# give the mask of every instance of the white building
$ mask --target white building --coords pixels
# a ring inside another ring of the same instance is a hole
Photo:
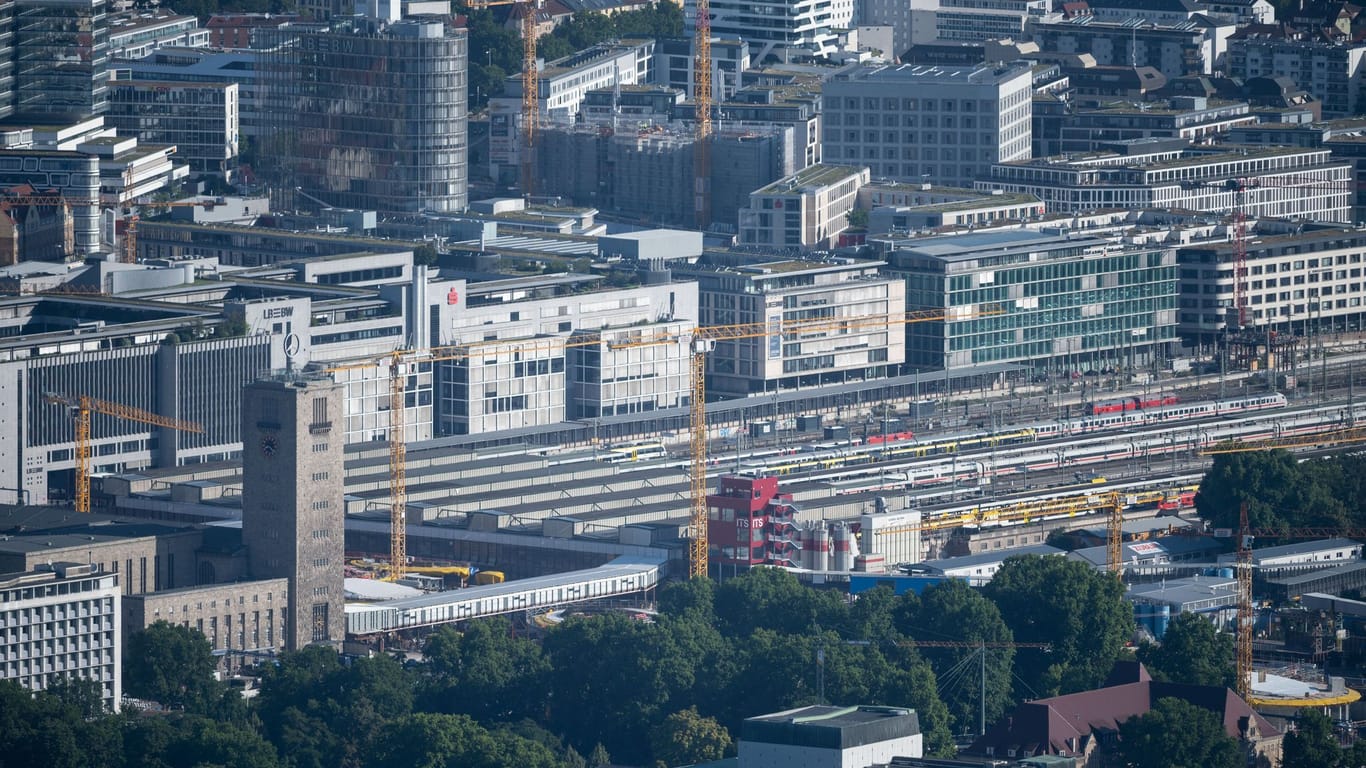
[[[973,586],[982,586],[990,582],[995,573],[1001,568],[1007,558],[1021,555],[1032,556],[1057,556],[1067,554],[1062,549],[1044,544],[925,561],[921,564],[931,573],[947,577],[965,579]]]
[[[744,245],[763,245],[779,247],[828,248],[835,244],[838,237],[848,226],[847,214],[855,208],[859,189],[870,182],[870,173],[867,167],[814,165],[751,193],[749,207],[738,212],[740,243]]]
[[[104,119],[121,134],[143,142],[176,147],[176,158],[187,163],[192,171],[231,178],[232,166],[239,152],[239,86],[234,83],[188,83],[122,80],[109,83],[109,107]]]
[[[1342,222],[1349,221],[1353,186],[1351,161],[1335,161],[1327,149],[1240,147],[1186,147],[1130,155],[1104,153],[1072,158],[1067,156],[999,163],[991,167],[989,178],[976,182],[976,189],[1032,194],[1044,202],[1049,212],[1083,213],[1101,208],[1162,209],[1180,208],[1208,212],[1233,212],[1238,205],[1237,183],[1245,184],[1242,205],[1248,217],[1280,217]]]
[[[1315,332],[1352,332],[1366,326],[1366,279],[1362,278],[1366,263],[1366,230],[1313,227],[1302,233],[1276,234],[1259,227],[1249,227],[1246,249],[1247,320],[1254,326],[1278,328],[1283,333],[1306,335]],[[1186,247],[1177,252],[1180,266],[1180,334],[1210,345],[1222,336],[1235,301],[1234,280],[1236,249],[1231,242]]]
[[[786,49],[796,49],[819,57],[834,53],[839,47],[839,31],[853,27],[855,0],[833,0],[812,3],[795,0],[763,0],[756,2],[741,0],[712,0],[709,6],[712,18],[711,31],[714,37],[748,41],[753,60],[763,62],[772,52],[782,56]],[[683,14],[686,19],[695,18],[696,4],[691,0],[685,0]],[[693,25],[686,25],[691,36]]]
[[[98,565],[57,562],[32,572],[0,574],[0,679],[14,680],[25,688],[39,692],[63,677],[87,679],[100,684],[105,705],[112,711],[117,710],[121,696],[121,614],[118,575],[101,572]]]
[[[1279,546],[1254,548],[1252,552],[1253,565],[1260,568],[1279,568],[1297,566],[1326,567],[1356,560],[1361,557],[1362,543],[1343,538],[1334,538],[1314,541],[1300,542]],[[1236,562],[1236,555],[1226,554],[1219,557],[1219,562],[1224,563]]]
[[[777,334],[768,337],[720,341],[706,359],[709,390],[740,395],[840,382],[850,378],[877,378],[905,361],[905,326],[898,321],[905,313],[905,288],[901,280],[884,278],[878,273],[884,262],[836,258],[818,262],[748,256],[747,262],[728,266],[712,264],[675,266],[674,275],[698,281],[700,325],[763,324],[775,327],[789,321],[823,326],[790,339]],[[842,318],[849,320],[847,327],[837,325]]]
[[[995,40],[1005,38],[1020,39],[1029,20],[1046,14],[1050,8],[1047,0],[899,0],[867,0],[867,23],[885,23],[893,26],[893,35],[898,55],[910,46],[942,42]]]
[[[653,40],[627,39],[594,46],[567,57],[545,63],[539,73],[538,114],[552,123],[571,123],[578,115],[586,94],[597,89],[650,83],[655,45]],[[508,181],[516,179],[520,169],[520,144],[522,113],[521,74],[513,74],[506,79],[502,96],[489,100],[490,137],[489,142],[490,172],[493,178]]]
[[[165,9],[151,9],[111,15],[108,20],[108,55],[110,59],[141,59],[160,47],[206,47],[210,40],[210,30],[200,29],[196,16],[180,15]]]
[[[987,175],[993,164],[1031,158],[1032,79],[1030,66],[1023,64],[966,67],[896,65],[857,68],[828,82],[824,89],[823,160],[833,164],[869,166],[872,177],[908,181],[927,181],[954,186],[971,186],[976,179]]]
[[[923,757],[923,738],[915,710],[895,707],[873,706],[834,707],[817,705],[747,719],[743,722],[738,748],[738,768],[865,768],[877,764],[887,764],[895,757]]]
[[[431,285],[431,313],[437,324],[432,330],[441,345],[460,349],[456,359],[438,362],[438,434],[474,434],[556,423],[569,419],[643,413],[690,403],[690,340],[697,316],[697,285],[690,282],[669,282],[614,289],[600,289],[596,276],[564,275],[504,279],[470,284],[460,281]]]

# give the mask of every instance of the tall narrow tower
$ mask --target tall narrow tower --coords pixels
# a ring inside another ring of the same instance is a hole
[[[340,644],[344,638],[343,587],[344,527],[343,492],[343,399],[341,386],[328,379],[290,373],[246,385],[243,398],[243,541],[246,545],[253,578],[287,578],[289,587],[286,648],[297,649],[316,643]]]

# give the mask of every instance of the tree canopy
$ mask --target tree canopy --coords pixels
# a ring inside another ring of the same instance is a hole
[[[1225,732],[1219,719],[1210,711],[1180,699],[1163,698],[1148,712],[1140,717],[1131,718],[1120,726],[1118,750],[1125,764],[1133,768],[1242,768],[1246,763],[1238,743]]]
[[[1145,644],[1138,649],[1138,659],[1143,662],[1155,679],[1190,684],[1230,688],[1235,687],[1234,640],[1231,634],[1218,631],[1210,621],[1194,613],[1183,613],[1172,619],[1159,644]]]
[[[214,673],[216,663],[212,655],[212,647],[203,633],[185,626],[158,621],[143,630],[130,635],[123,652],[123,690],[132,697],[152,700],[170,708],[204,711],[210,701],[220,693]]]
[[[1021,664],[1018,675],[1028,689],[1022,693],[1035,698],[1092,689],[1104,681],[1133,629],[1132,611],[1124,600],[1124,586],[1112,575],[1103,573],[1080,561],[1056,556],[1014,556],[1007,559],[983,592],[993,602],[1018,642],[1050,643],[1051,651],[1047,654],[1025,649],[1017,655],[1028,656],[1028,664]]]
[[[1199,513],[1217,527],[1236,528],[1239,523],[1240,505],[1247,503],[1251,528],[1272,531],[1301,527],[1344,528],[1366,518],[1366,456],[1345,455],[1301,461],[1289,452],[1277,450],[1218,454],[1201,484],[1197,499]]]

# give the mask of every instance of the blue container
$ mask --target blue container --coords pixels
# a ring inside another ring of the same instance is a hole
[[[1170,606],[1164,605],[1158,608],[1154,623],[1153,630],[1154,637],[1160,640],[1164,636],[1170,621],[1170,615],[1171,611]]]
[[[1221,568],[1218,573],[1219,577],[1223,579],[1230,580],[1235,578],[1235,572],[1233,568]]]

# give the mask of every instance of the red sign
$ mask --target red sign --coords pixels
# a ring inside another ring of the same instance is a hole
[[[448,305],[456,305],[459,301],[459,293],[455,288],[451,288],[447,293],[446,300]]]

